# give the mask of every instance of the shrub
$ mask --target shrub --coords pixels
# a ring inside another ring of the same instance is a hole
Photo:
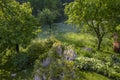
[[[32,66],[34,62],[37,58],[38,60],[39,55],[40,55],[46,52],[46,45],[42,42],[35,42],[31,44],[28,49],[29,61],[31,64]]]
[[[29,67],[27,63],[28,63],[28,54],[24,52],[14,55],[14,57],[12,59],[13,69],[16,70],[21,70],[25,69]]]
[[[28,48],[29,62],[32,66],[33,65],[35,60],[39,58],[39,56],[43,54],[48,52],[51,48],[54,42],[55,44],[56,40],[52,38],[48,39],[42,40],[37,40],[31,43],[29,47]]]
[[[89,71],[87,70],[92,71],[94,71],[101,74],[114,79],[117,80],[119,80],[120,79],[120,75],[119,72],[118,72],[113,68],[111,67],[111,63],[109,62],[104,62],[100,60],[92,58],[84,57],[78,57],[80,58],[76,59],[75,63],[76,67],[77,68],[85,70]]]

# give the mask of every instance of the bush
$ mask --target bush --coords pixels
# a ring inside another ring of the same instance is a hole
[[[28,68],[29,67],[28,62],[28,54],[24,52],[14,55],[13,59],[12,57],[12,62],[11,62],[13,65],[13,69],[16,70],[23,70]]]
[[[78,57],[80,58],[76,59],[75,64],[77,69],[78,68],[84,70],[94,71],[101,74],[114,79],[117,80],[119,80],[120,79],[120,75],[119,72],[118,72],[113,68],[111,67],[111,63],[109,62],[104,62],[100,60],[92,58],[84,57]]]
[[[35,42],[33,43],[32,43],[28,49],[29,61],[30,64],[33,65],[35,60],[38,59],[39,55],[40,55],[46,52],[46,45],[42,42]]]
[[[35,60],[39,58],[39,56],[43,54],[48,52],[51,48],[54,42],[55,44],[56,40],[52,38],[43,40],[39,41],[41,40],[37,40],[33,42],[32,42],[28,48],[29,62],[32,66],[33,65]]]

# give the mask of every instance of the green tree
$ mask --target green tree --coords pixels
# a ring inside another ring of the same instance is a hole
[[[108,0],[107,3],[109,5],[106,5],[108,9],[108,16],[109,26],[113,27],[109,30],[112,32],[118,32],[119,34],[119,30],[117,30],[117,29],[120,24],[120,7],[119,9],[120,5],[120,0],[113,0],[115,1],[111,0]],[[114,30],[114,28],[115,28],[115,29]]]
[[[31,39],[35,37],[35,34],[37,30],[37,26],[36,25],[37,21],[32,15],[32,10],[30,6],[30,3],[27,2],[27,3],[20,4],[14,0],[0,0],[0,48],[1,52],[5,51],[7,49],[11,49],[17,52],[18,54],[19,52],[19,46],[25,47],[31,40]]]
[[[60,0],[27,0],[30,1],[31,5],[33,8],[33,14],[36,16],[39,12],[40,11],[41,11],[46,8],[54,11],[57,10],[58,12],[59,8],[58,10],[59,6],[61,6],[61,4]]]
[[[65,13],[68,17],[67,23],[68,21],[68,23],[81,24],[87,24],[88,28],[90,28],[89,30],[93,31],[96,35],[98,44],[97,47],[98,50],[100,50],[101,45],[103,38],[107,32],[111,29],[113,30],[115,28],[110,26],[112,25],[110,24],[114,24],[110,22],[116,22],[116,19],[119,15],[120,17],[120,11],[118,7],[120,6],[120,1],[118,0],[105,0],[107,1],[101,0],[75,0],[76,1],[69,3],[71,4],[66,5],[65,9]],[[114,11],[114,9],[117,10],[117,14],[116,11]],[[114,4],[115,6],[115,7],[113,6]],[[114,15],[116,16],[113,16]],[[112,17],[114,18],[111,18]]]
[[[54,12],[48,9],[45,9],[39,13],[38,16],[39,21],[41,25],[48,25],[51,30],[51,28],[53,23],[56,18],[57,12],[54,11]]]

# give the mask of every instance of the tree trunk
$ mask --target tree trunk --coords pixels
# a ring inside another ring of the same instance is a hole
[[[102,37],[98,37],[98,41],[97,50],[100,50],[102,41]]]
[[[99,20],[101,21],[96,24],[93,22],[93,19],[89,24],[89,21],[87,19],[86,21],[89,27],[93,29],[96,35],[98,40],[97,39],[98,43],[97,46],[97,50],[100,50],[102,41],[105,34],[105,31],[103,27],[102,28],[100,23],[102,22],[102,19]]]
[[[16,44],[16,52],[19,53],[19,44]]]

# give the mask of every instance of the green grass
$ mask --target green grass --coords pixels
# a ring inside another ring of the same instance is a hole
[[[83,76],[84,75],[86,79],[83,80],[110,80],[110,79],[100,74],[98,74],[94,72],[83,72]]]
[[[64,42],[68,43],[73,44],[77,47],[79,47],[86,46],[86,45],[90,47],[91,47],[95,46],[96,40],[96,38],[88,34],[77,33],[69,32],[69,33],[58,35],[60,36],[56,36],[57,39],[63,42]]]

